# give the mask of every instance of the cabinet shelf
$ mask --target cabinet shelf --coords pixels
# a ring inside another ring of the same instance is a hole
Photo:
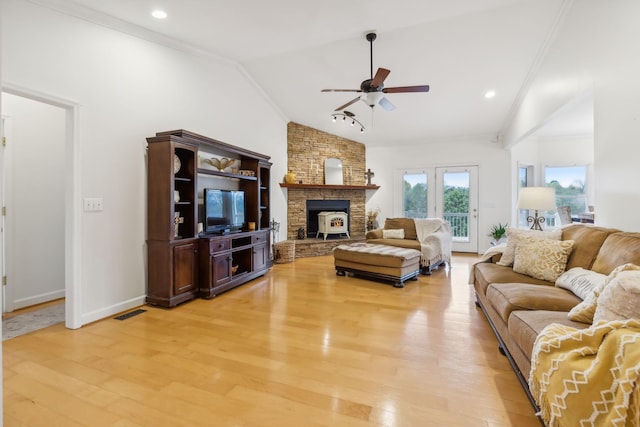
[[[197,172],[200,174],[220,177],[233,179],[237,179],[251,181],[256,181],[258,177],[254,176],[248,176],[213,170],[198,168]]]

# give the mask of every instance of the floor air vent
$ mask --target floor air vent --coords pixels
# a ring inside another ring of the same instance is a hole
[[[121,315],[114,318],[114,319],[119,320],[125,320],[129,318],[143,313],[147,311],[143,309],[138,309]]]

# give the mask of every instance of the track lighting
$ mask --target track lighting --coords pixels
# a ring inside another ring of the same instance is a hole
[[[351,121],[351,126],[359,125],[361,129],[360,128],[360,133],[364,133],[364,127],[361,122],[360,122],[355,118],[355,114],[349,111],[344,110],[346,111],[344,111],[340,113],[333,113],[332,116],[332,121],[335,123],[339,117],[342,117],[342,121],[346,123],[346,118],[349,118]]]

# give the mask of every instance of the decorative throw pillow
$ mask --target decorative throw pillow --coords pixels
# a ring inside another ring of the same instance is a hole
[[[593,323],[595,313],[597,306],[597,301],[599,296],[609,283],[619,274],[624,271],[629,271],[640,270],[640,266],[629,263],[615,268],[600,285],[596,286],[590,294],[580,303],[570,310],[567,317],[571,320],[589,324]]]
[[[506,229],[507,241],[507,246],[497,264],[505,266],[512,266],[515,259],[515,253],[520,237],[524,236],[535,237],[541,239],[561,240],[562,234],[562,230],[542,231],[526,229],[521,229],[509,227]]]
[[[593,323],[595,324],[601,321],[627,320],[630,319],[640,319],[640,271],[636,270],[627,270],[619,273],[603,290],[598,297],[595,312],[593,318]]]
[[[513,269],[517,273],[525,274],[538,279],[553,282],[565,271],[568,258],[572,250],[574,243],[573,239],[564,241],[545,239],[537,239],[530,237],[521,236],[517,245]]]
[[[383,238],[386,239],[404,239],[405,234],[404,233],[404,229],[384,229],[383,232]]]
[[[555,282],[556,287],[567,289],[583,300],[592,292],[594,288],[602,283],[607,277],[606,275],[582,268],[583,267],[576,267],[562,273]]]

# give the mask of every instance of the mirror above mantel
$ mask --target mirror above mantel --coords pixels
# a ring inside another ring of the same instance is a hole
[[[326,185],[343,185],[343,173],[342,160],[335,158],[326,158],[325,161],[325,181],[324,179]]]

